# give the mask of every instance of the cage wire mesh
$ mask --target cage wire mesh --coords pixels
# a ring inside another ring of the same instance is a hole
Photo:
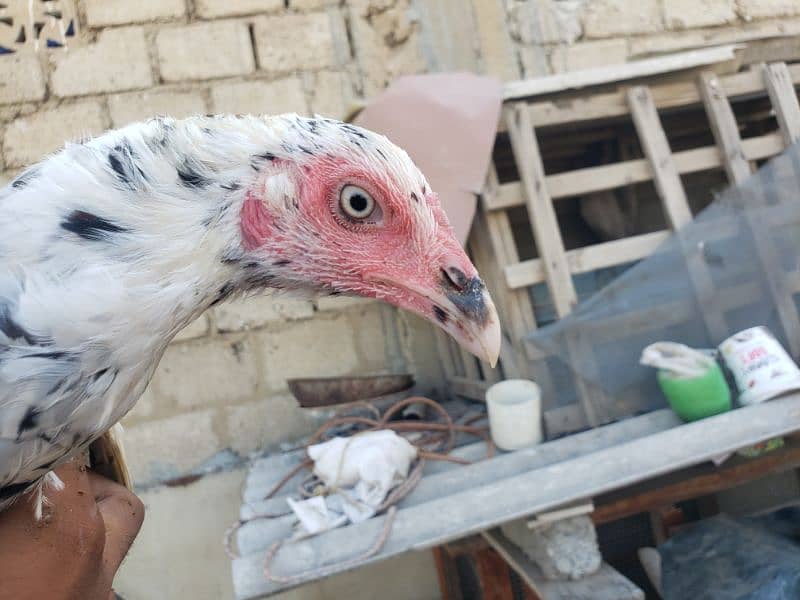
[[[676,232],[649,257],[632,266],[581,304],[569,316],[531,333],[524,339],[529,351],[550,376],[544,394],[549,400],[551,409],[576,402],[579,394],[592,389],[590,402],[599,406],[606,421],[667,406],[658,388],[654,370],[638,365],[642,350],[655,341],[674,341],[698,348],[716,348],[726,337],[752,326],[765,325],[797,360],[800,353],[800,324],[797,307],[800,288],[800,145],[796,144],[761,168],[740,186],[726,189],[688,225]]]

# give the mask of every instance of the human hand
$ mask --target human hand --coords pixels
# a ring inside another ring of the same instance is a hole
[[[29,600],[46,598],[50,600],[107,600],[114,597],[112,589],[114,577],[140,529],[144,518],[144,506],[140,499],[125,488],[89,470],[76,460],[55,470],[65,485],[62,491],[47,490],[46,494],[52,506],[46,509],[42,521],[35,521],[32,496],[23,497],[0,515],[0,600]]]

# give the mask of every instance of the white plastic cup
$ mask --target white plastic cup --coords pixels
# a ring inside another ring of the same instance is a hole
[[[497,447],[503,450],[516,450],[540,443],[543,439],[541,421],[541,390],[535,382],[521,379],[511,379],[494,384],[486,391],[486,399],[491,437]]]

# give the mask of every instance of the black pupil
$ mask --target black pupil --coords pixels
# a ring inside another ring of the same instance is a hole
[[[368,200],[363,194],[357,193],[351,196],[349,201],[350,205],[354,212],[360,213],[366,210],[368,206]]]

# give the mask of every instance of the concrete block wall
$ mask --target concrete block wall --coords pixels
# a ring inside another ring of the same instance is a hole
[[[509,34],[516,49],[522,76],[530,77],[619,63],[656,54],[691,49],[710,45],[750,41],[758,38],[792,36],[800,33],[800,3],[795,0],[638,0],[634,2],[627,0],[508,0],[506,4]]]

